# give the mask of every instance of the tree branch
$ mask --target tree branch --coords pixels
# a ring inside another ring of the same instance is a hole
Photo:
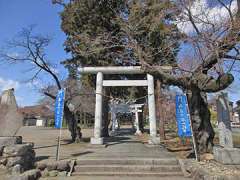
[[[47,92],[44,92],[45,95],[53,99],[54,101],[56,98],[57,97]]]

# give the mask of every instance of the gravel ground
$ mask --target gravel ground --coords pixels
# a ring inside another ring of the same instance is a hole
[[[210,174],[213,175],[217,174],[220,175],[233,175],[240,176],[240,166],[225,166],[221,164],[216,162],[217,161],[211,160],[213,161],[205,161],[199,162],[199,164],[202,168],[207,169]]]
[[[201,179],[201,178],[205,180],[219,179],[224,180],[232,179],[236,180],[239,179],[240,175],[240,166],[228,166],[220,164],[213,160],[212,160],[197,162],[194,160],[184,159],[186,160],[182,160],[183,164],[184,164],[184,168],[186,171],[186,173],[189,173],[189,177],[191,177],[195,179]]]

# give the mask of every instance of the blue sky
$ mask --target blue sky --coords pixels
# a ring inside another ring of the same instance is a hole
[[[48,49],[47,53],[49,59],[53,62],[57,64],[69,56],[64,50],[63,44],[65,40],[65,34],[61,30],[60,25],[61,23],[60,18],[58,13],[62,11],[62,7],[57,5],[53,5],[50,0],[0,0],[0,20],[1,24],[0,31],[0,47],[4,46],[5,41],[14,37],[22,28],[27,27],[31,25],[36,25],[35,32],[44,34],[52,36],[53,40]],[[39,80],[33,84],[25,82],[32,74],[26,73],[27,67],[22,65],[0,65],[0,92],[5,89],[14,87],[16,90],[16,95],[19,106],[24,106],[36,104],[41,97],[37,90],[41,85],[43,80],[45,82],[49,80],[48,76],[43,76],[43,79]],[[240,99],[238,89],[239,80],[236,80],[232,86],[230,93],[230,99],[233,101]],[[59,75],[63,78],[67,76],[66,70],[60,65],[57,67]],[[183,48],[181,51],[185,53],[188,48]],[[203,2],[208,0],[202,0]],[[236,73],[236,78],[238,76]]]
[[[49,35],[54,38],[48,49],[47,53],[50,60],[57,64],[62,60],[69,56],[64,51],[63,43],[65,39],[65,34],[61,31],[60,24],[59,11],[61,13],[62,7],[57,5],[53,5],[50,0],[0,0],[0,20],[1,24],[0,31],[0,47],[4,46],[6,40],[13,38],[22,28],[27,27],[31,25],[36,25],[34,32]],[[33,84],[25,82],[32,75],[26,72],[27,67],[22,65],[0,65],[0,92],[6,88],[15,87],[16,91],[15,93],[17,98],[18,104],[21,106],[31,105],[36,103],[39,99],[40,95],[37,90],[36,86],[41,86],[41,81],[46,81],[46,75],[43,79]],[[62,78],[66,77],[66,70],[62,67],[58,67],[58,68]]]

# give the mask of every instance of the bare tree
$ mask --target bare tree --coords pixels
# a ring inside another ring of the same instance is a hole
[[[183,11],[179,17],[179,21],[190,23],[194,31],[184,36],[184,40],[188,42],[195,49],[195,53],[197,60],[194,66],[186,71],[182,68],[178,67],[171,73],[166,73],[147,63],[143,57],[141,63],[146,72],[153,74],[157,78],[161,80],[165,84],[177,85],[187,92],[195,137],[197,138],[198,148],[199,152],[208,152],[212,150],[214,132],[210,120],[210,113],[208,109],[207,98],[207,93],[212,92],[217,92],[223,90],[229,86],[234,80],[231,70],[235,62],[240,60],[238,43],[240,39],[239,32],[239,17],[240,11],[239,7],[240,1],[234,1],[239,5],[235,9],[232,7],[233,1],[227,3],[224,1],[218,0],[219,6],[226,9],[228,16],[217,20],[218,16],[211,19],[212,15],[210,11],[203,8],[200,13],[194,14],[192,8],[194,1],[189,1],[181,0],[178,5]],[[230,69],[226,69],[224,62],[228,61],[231,64]]]
[[[9,50],[2,50],[0,53],[0,57],[2,61],[9,63],[23,63],[23,67],[25,65],[30,66],[29,70],[33,73],[30,79],[32,81],[41,76],[41,73],[45,73],[51,77],[55,85],[53,86],[49,86],[48,88],[44,88],[43,93],[47,96],[54,100],[56,99],[56,95],[57,91],[64,88],[64,86],[55,71],[55,67],[53,63],[47,59],[46,50],[51,40],[48,36],[37,35],[33,34],[33,27],[29,27],[31,28],[26,28],[21,31],[17,37],[7,42],[6,48]],[[67,122],[72,137],[72,141],[79,140],[77,129],[77,121],[75,117],[74,110],[70,104],[71,96],[70,89],[68,86],[66,94],[67,94],[64,104],[64,116]],[[18,51],[19,53],[13,53],[9,51],[14,49],[14,52]]]

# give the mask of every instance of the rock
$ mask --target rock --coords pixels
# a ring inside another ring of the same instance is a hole
[[[46,167],[48,171],[56,170],[57,168],[57,164],[58,166],[57,161],[53,160],[46,159],[48,160],[44,160],[36,162],[35,165],[38,169],[44,170]]]
[[[33,148],[32,144],[15,144],[17,145],[6,146],[3,151],[3,156],[6,157],[22,156],[26,155],[26,153],[27,155],[29,151],[31,154],[33,150],[31,149]]]
[[[12,173],[13,175],[17,175],[23,173],[24,169],[23,168],[20,164],[15,165],[12,169]]]
[[[69,171],[70,167],[69,165],[69,161],[61,161],[57,162],[57,170],[62,171]]]
[[[41,173],[40,170],[34,170],[36,169],[27,171],[20,175],[16,175],[8,177],[8,180],[36,180],[40,178],[41,177]]]
[[[1,164],[0,165],[0,169],[5,170],[7,170],[7,167]]]
[[[48,177],[49,176],[49,172],[46,168],[42,171],[41,172],[41,177]]]
[[[15,166],[17,164],[23,165],[22,164],[24,163],[24,159],[21,157],[11,157],[7,159],[7,164],[5,165],[9,168]]]
[[[0,146],[10,146],[16,144],[22,144],[22,137],[20,136],[16,136],[12,137],[0,137]]]
[[[0,166],[1,164],[5,166],[7,163],[7,158],[0,158]]]
[[[58,175],[58,171],[56,170],[51,170],[53,171],[49,171],[49,176],[52,177],[56,177]]]
[[[15,144],[22,144],[22,136],[15,136]]]
[[[0,156],[2,156],[4,147],[5,146],[1,146],[0,144]]]
[[[22,158],[24,158],[24,164],[23,164],[25,168],[26,169],[30,169],[34,166],[35,158],[35,153],[34,155],[32,154],[28,154],[30,155],[26,155]]]
[[[69,165],[69,161],[63,160],[65,161],[60,161],[48,160],[44,160],[42,161],[36,162],[35,164],[36,168],[42,170],[42,171],[46,169],[46,170],[51,171],[57,170],[60,171],[69,171],[70,167]]]
[[[41,170],[42,172],[47,166],[46,162],[42,161],[38,162],[35,163],[36,168]]]
[[[63,172],[58,172],[58,176],[62,177],[67,176],[67,171],[61,171]]]
[[[37,180],[40,176],[41,178],[41,174],[40,170],[32,169],[34,170],[30,170],[23,173],[22,176],[28,177],[28,180]]]
[[[209,161],[214,159],[214,158],[213,154],[209,153],[206,153],[202,155],[201,158],[203,160]]]
[[[239,153],[240,155],[240,149],[238,148],[226,148],[218,147],[214,147],[213,150],[214,158],[216,161],[226,165],[240,165],[240,158]]]
[[[53,161],[48,163],[47,164],[47,169],[48,171],[52,171],[57,169],[57,162]]]

